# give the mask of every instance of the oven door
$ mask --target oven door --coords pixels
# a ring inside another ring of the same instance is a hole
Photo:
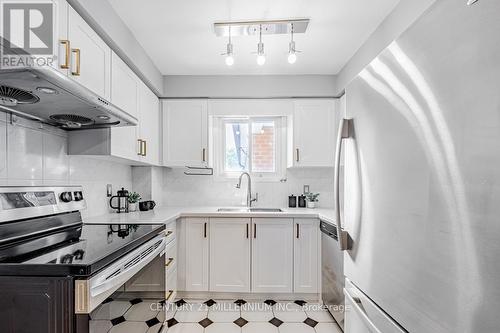
[[[75,314],[89,314],[96,310],[103,302],[113,295],[113,298],[131,299],[139,297],[154,298],[164,299],[165,291],[165,236],[159,235],[113,263],[97,274],[86,280],[75,280]]]

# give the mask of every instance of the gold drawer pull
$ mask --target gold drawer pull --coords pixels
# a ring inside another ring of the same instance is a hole
[[[60,43],[65,46],[65,63],[60,65],[60,68],[63,69],[69,69],[69,65],[70,51],[71,53],[70,46],[70,41],[68,40],[60,40]]]
[[[166,264],[165,265],[167,268],[174,260],[174,258],[169,258]]]
[[[139,146],[139,153],[138,151],[137,155],[142,156],[143,156],[143,148],[142,141],[141,139],[137,139]]]
[[[173,294],[174,292],[174,290],[169,290],[168,296],[166,297],[166,301],[170,301],[169,300]]]
[[[71,74],[74,76],[80,76],[80,49],[76,48],[78,49],[72,49],[72,52],[75,53],[76,57],[76,71],[72,71]]]

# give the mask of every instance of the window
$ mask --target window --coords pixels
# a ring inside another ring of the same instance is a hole
[[[282,122],[281,117],[237,118],[227,118],[223,117],[218,120],[219,138],[214,141],[216,148],[216,160],[217,172],[220,176],[231,177],[237,177],[243,172],[248,172],[257,177],[269,179],[280,177],[284,171],[280,169],[284,164],[282,153],[283,130],[281,126]]]

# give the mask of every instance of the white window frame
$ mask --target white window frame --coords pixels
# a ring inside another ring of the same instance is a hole
[[[244,122],[248,123],[249,129],[249,167],[251,170],[252,156],[252,141],[251,137],[252,129],[252,123],[256,122],[273,120],[275,125],[275,172],[249,172],[253,181],[262,181],[266,182],[281,181],[285,178],[286,172],[286,117],[282,116],[218,116],[213,118],[212,136],[213,140],[212,144],[214,173],[217,179],[222,180],[235,179],[239,177],[242,171],[227,172],[224,170],[225,166],[225,124],[229,122]]]

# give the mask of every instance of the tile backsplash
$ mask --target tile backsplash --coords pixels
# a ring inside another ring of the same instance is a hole
[[[155,167],[134,167],[102,158],[81,156],[67,156],[67,132],[56,128],[17,117],[11,123],[10,116],[0,111],[0,185],[83,185],[88,207],[83,213],[83,217],[100,215],[109,212],[108,199],[106,195],[106,184],[113,184],[113,192],[123,187],[137,191],[146,199],[154,199],[159,205],[174,206],[238,206],[246,204],[246,179],[240,190],[235,187],[237,179],[223,180],[208,176],[186,176],[183,169],[175,169]],[[320,192],[319,207],[333,207],[333,168],[315,168],[313,169],[287,169],[286,182],[265,182],[253,181],[253,193],[258,192],[259,199],[255,205],[262,207],[287,207],[289,194],[301,195],[304,185],[309,185],[311,192]]]
[[[132,170],[130,166],[102,159],[80,156],[67,156],[67,132],[51,126],[43,125],[37,122],[15,117],[13,123],[9,114],[0,112],[0,185],[83,185],[88,207],[86,211],[81,213],[85,216],[94,216],[108,212],[108,200],[106,196],[106,184],[112,184],[114,192],[122,186],[130,189],[132,185]]]
[[[236,188],[237,179],[221,180],[211,176],[190,176],[184,175],[184,169],[174,169],[164,168],[163,173],[163,192],[162,197],[164,205],[173,206],[240,206],[245,204],[247,184],[244,178],[241,190]],[[253,179],[252,192],[258,192],[258,201],[254,206],[267,207],[286,207],[288,203],[288,195],[293,194],[298,195],[303,192],[303,185],[310,185],[310,192],[319,192],[319,207],[333,207],[333,168],[308,168],[306,169],[287,169],[286,182],[260,182]]]

